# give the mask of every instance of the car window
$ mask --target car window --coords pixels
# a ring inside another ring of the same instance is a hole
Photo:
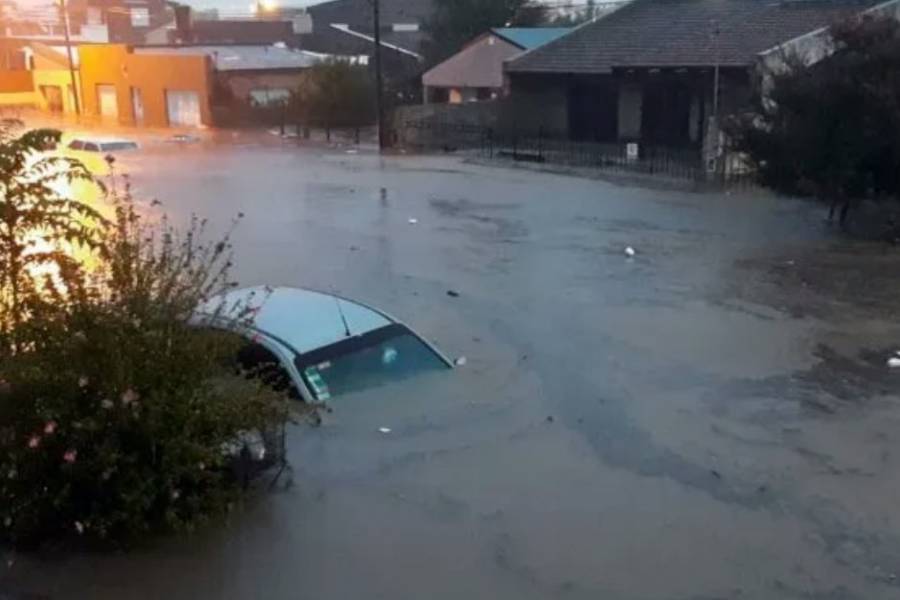
[[[256,343],[245,344],[239,351],[236,358],[239,367],[243,373],[250,377],[259,379],[263,383],[278,392],[286,392],[289,397],[296,399],[301,398],[293,385],[289,374],[276,356],[266,348]]]
[[[83,149],[86,151],[93,152],[99,152],[99,148],[98,144],[91,142],[85,142],[84,145]]]
[[[324,401],[336,396],[384,385],[391,382],[429,371],[442,370],[449,368],[442,358],[430,347],[403,325],[393,324],[360,336],[356,336],[300,356],[295,360],[305,383],[317,400]]]
[[[82,150],[84,147],[84,142],[80,140],[73,140],[68,146],[68,148],[75,150]]]
[[[107,152],[133,150],[139,148],[135,142],[130,142],[124,141],[122,142],[108,142],[102,144],[102,151]]]

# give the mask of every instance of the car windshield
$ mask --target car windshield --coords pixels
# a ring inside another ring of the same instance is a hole
[[[450,368],[443,359],[430,347],[403,325],[393,324],[359,336],[355,336],[300,356],[295,360],[308,388],[318,401],[325,401],[333,397],[378,386],[425,372]]]
[[[131,150],[137,149],[138,145],[134,142],[126,141],[118,141],[116,142],[106,142],[102,144],[102,150],[105,152],[109,152]]]

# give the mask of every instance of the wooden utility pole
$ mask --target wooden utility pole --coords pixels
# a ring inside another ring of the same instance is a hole
[[[376,87],[376,112],[378,135],[378,142],[379,150],[383,150],[386,146],[386,134],[384,124],[383,89],[383,81],[381,55],[380,8],[380,0],[372,0],[373,8],[374,40],[375,83]]]
[[[81,115],[81,110],[79,96],[79,91],[75,71],[72,48],[70,38],[70,34],[69,17],[67,9],[66,0],[60,0],[59,6],[64,27],[64,35],[68,61],[72,91],[72,96],[76,115]]]

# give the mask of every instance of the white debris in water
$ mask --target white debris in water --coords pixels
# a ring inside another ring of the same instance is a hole
[[[464,356],[459,356],[455,361],[455,365],[459,367],[464,366],[467,364],[467,358]]]
[[[383,434],[387,434],[391,433],[392,430],[390,428],[386,427],[380,427],[378,430],[379,432]]]
[[[346,150],[346,154],[356,154],[359,152],[355,149],[348,149],[350,150]]]
[[[413,224],[413,225],[418,223],[418,219],[414,218],[409,218],[408,222],[410,223],[408,224]]]
[[[888,367],[893,368],[900,368],[900,357],[896,356],[895,357],[891,357],[887,362]]]
[[[627,246],[624,251],[625,255],[630,258],[633,258],[636,254],[636,252],[634,248],[630,246]]]

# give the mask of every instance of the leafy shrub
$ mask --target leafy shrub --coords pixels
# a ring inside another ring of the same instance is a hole
[[[291,101],[293,114],[299,121],[321,127],[357,127],[373,124],[376,119],[374,103],[374,87],[366,67],[349,64],[344,61],[328,61],[314,65],[309,71],[303,86],[294,92]]]
[[[227,512],[236,496],[237,485],[228,472],[225,447],[245,431],[268,428],[286,418],[286,399],[236,371],[231,362],[241,342],[235,335],[194,328],[189,322],[194,306],[229,287],[230,245],[227,239],[207,242],[202,221],[196,220],[182,237],[164,221],[153,228],[142,222],[127,187],[120,192],[114,189],[108,195],[115,213],[108,222],[97,214],[84,236],[42,237],[53,244],[46,261],[53,269],[23,269],[15,275],[21,283],[13,303],[9,261],[0,263],[0,279],[7,302],[0,304],[0,455],[0,536],[22,546],[65,537],[104,542],[130,541],[150,532],[188,529]],[[8,186],[0,200],[0,210],[30,210],[56,193],[35,186],[33,195],[10,196]],[[48,232],[47,219],[37,218],[21,219],[21,239]],[[89,243],[93,264],[71,258],[73,246]],[[33,142],[20,138],[11,142],[34,148]],[[85,215],[80,206],[72,215]]]

